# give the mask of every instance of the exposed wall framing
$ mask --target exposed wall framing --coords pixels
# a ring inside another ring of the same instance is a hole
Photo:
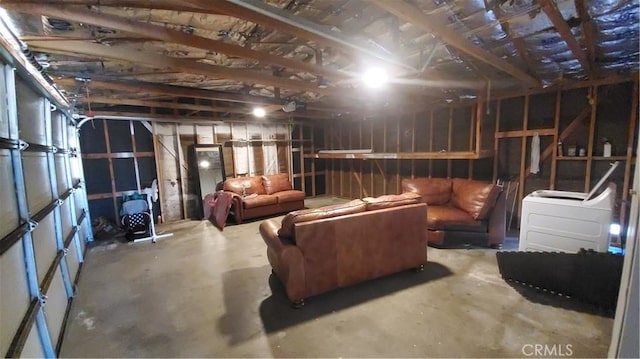
[[[321,175],[314,176],[316,165],[300,155],[314,150],[312,136],[317,134],[307,125],[279,123],[217,122],[210,124],[174,124],[154,123],[153,127],[159,183],[161,196],[160,201],[164,221],[172,221],[192,217],[193,202],[195,194],[191,189],[195,174],[189,167],[188,148],[190,144],[222,144],[226,177],[258,176],[265,174],[288,173],[296,189],[304,190],[309,195],[314,195],[324,188],[324,170]],[[322,180],[316,179],[321,176]]]
[[[157,178],[155,165],[154,144],[150,125],[137,121],[130,121],[95,119],[84,124],[80,130],[80,140],[84,151],[82,158],[87,174],[87,189],[89,204],[89,209],[93,218],[103,216],[115,223],[119,223],[119,210],[121,206],[123,195],[129,194],[151,186],[152,181]],[[154,209],[154,213],[160,213],[159,209]]]
[[[617,197],[614,217],[623,227],[627,222],[628,205],[627,201],[634,156],[633,150],[637,139],[637,124],[638,82],[634,81],[614,84],[594,84],[562,91],[558,90],[546,93],[539,93],[497,100],[495,105],[501,110],[496,120],[498,130],[495,134],[497,155],[492,178],[517,182],[518,188],[513,226],[517,225],[522,201],[527,194],[537,189],[547,188],[570,191],[587,192],[604,173],[612,161],[620,161],[624,164],[614,173],[611,179],[617,186]],[[530,172],[531,138],[536,133],[541,136],[540,161],[540,171],[537,175]],[[603,157],[603,138],[610,140],[615,146],[611,157]],[[576,156],[568,156],[569,146],[575,146]],[[560,141],[564,153],[558,153]],[[584,155],[580,155],[580,148],[584,149]],[[519,145],[513,142],[519,139]]]
[[[490,180],[491,172],[484,166],[493,154],[493,137],[485,134],[486,130],[493,134],[494,123],[485,113],[482,100],[479,104],[461,107],[446,107],[429,111],[406,114],[397,117],[367,118],[360,121],[335,121],[326,126],[327,136],[327,150],[341,150],[307,154],[308,159],[316,159],[316,165],[326,165],[328,174],[327,193],[340,197],[357,198],[400,192],[402,179],[407,178],[432,176],[437,177],[471,177]],[[372,151],[370,153],[348,152],[363,149]],[[482,162],[482,166],[477,165],[477,161]]]
[[[0,133],[0,195],[2,202],[0,221],[0,291],[2,295],[0,302],[0,351],[6,357],[54,357],[58,355],[70,306],[84,258],[86,241],[92,240],[83,177],[76,131],[72,121],[50,100],[50,96],[31,84],[31,76],[4,63],[12,63],[11,59],[3,58],[0,62]]]

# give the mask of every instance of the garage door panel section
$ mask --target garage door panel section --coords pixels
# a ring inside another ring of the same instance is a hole
[[[29,211],[32,215],[36,213],[51,203],[53,199],[50,182],[46,180],[49,176],[47,160],[46,154],[33,152],[23,152],[22,157],[25,185],[27,192],[27,200]]]
[[[19,218],[16,201],[17,202],[15,184],[13,177],[13,167],[10,155],[10,150],[0,150],[0,200],[2,204],[0,207],[0,238],[3,238],[19,226]]]
[[[63,259],[66,260],[67,265],[71,281],[75,283],[75,280],[77,277],[80,266],[80,262],[76,251],[74,247],[75,244],[73,240],[69,245],[67,253]]]
[[[33,242],[38,278],[38,283],[42,283],[46,274],[58,251],[56,243],[55,232],[54,214],[50,213],[41,221],[39,223],[32,233]]]
[[[18,116],[18,120],[20,132],[20,139],[27,142],[34,144],[44,145],[48,144],[46,140],[45,117],[45,99],[38,94],[21,81],[16,81],[16,89]]]
[[[54,158],[56,170],[57,190],[59,195],[61,195],[68,190],[71,185],[67,183],[67,176],[65,159],[65,155],[59,154],[55,154]]]
[[[23,348],[20,356],[23,358],[43,358],[46,356],[42,346],[36,326],[32,325]]]
[[[27,277],[22,240],[19,240],[4,253],[0,257],[0,271],[2,279],[0,282],[0,292],[2,296],[2,300],[0,300],[0,318],[2,318],[2,330],[0,330],[0,352],[3,356],[7,352],[12,341],[27,311],[30,301],[30,297],[26,279]]]
[[[68,302],[68,299],[65,288],[62,275],[58,266],[58,268],[46,293],[47,297],[47,301],[43,308],[47,320],[47,324],[52,343],[57,343],[61,331]]]

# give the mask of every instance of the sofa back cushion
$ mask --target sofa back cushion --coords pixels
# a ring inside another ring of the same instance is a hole
[[[305,222],[319,219],[330,218],[350,214],[364,212],[366,209],[366,203],[360,199],[356,199],[347,203],[327,206],[313,209],[307,209],[290,212],[283,218],[281,227],[278,231],[278,235],[282,238],[287,238],[294,239],[294,227],[295,223]]]
[[[263,175],[262,180],[264,188],[267,194],[272,194],[278,192],[285,191],[293,189],[287,173],[279,173],[281,174],[269,175]]]
[[[419,193],[411,192],[406,192],[401,194],[395,195],[385,195],[374,198],[371,197],[363,198],[363,200],[366,204],[366,211],[388,208],[411,204],[422,203],[422,198]]]
[[[452,180],[445,178],[417,178],[413,179],[402,179],[402,186],[403,192],[412,192],[419,193],[428,205],[443,205],[449,202],[452,189]]]
[[[224,181],[223,190],[233,192],[239,195],[243,195],[260,194],[266,194],[265,190],[262,183],[262,178],[259,176],[250,177],[230,178]]]
[[[467,212],[476,220],[483,220],[487,218],[500,192],[500,188],[492,183],[457,178],[453,180],[453,188],[451,204]]]

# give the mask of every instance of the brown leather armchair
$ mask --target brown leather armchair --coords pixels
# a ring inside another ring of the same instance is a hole
[[[284,285],[288,297],[296,308],[304,304],[304,298],[356,283],[413,268],[421,269],[427,260],[427,245],[425,229],[427,207],[416,194],[402,194],[376,199],[356,200],[343,204],[293,212],[284,217],[281,223],[275,220],[268,220],[261,223],[260,232],[267,246],[267,254],[274,273]]]
[[[247,219],[261,217],[283,213],[304,208],[304,200],[305,196],[304,192],[293,189],[287,173],[280,174],[248,177],[230,178],[224,181],[223,187],[223,191],[230,193],[233,197],[230,211],[233,215],[236,223],[241,223]]]
[[[436,245],[444,244],[445,235],[454,235],[458,233],[474,233],[486,236],[490,247],[499,248],[504,240],[506,229],[505,195],[501,187],[491,183],[459,178],[417,178],[413,179],[403,179],[402,184],[403,192],[410,192],[419,193],[428,206],[427,221],[427,227],[428,243]]]

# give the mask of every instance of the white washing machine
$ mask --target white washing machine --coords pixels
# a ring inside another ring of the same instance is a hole
[[[594,196],[620,163],[616,161],[589,193],[548,190],[537,190],[523,198],[519,244],[519,251],[533,251],[577,253],[581,248],[590,249],[600,252],[607,252],[610,241],[610,235],[609,231],[616,195],[616,184],[610,183],[599,195]]]

